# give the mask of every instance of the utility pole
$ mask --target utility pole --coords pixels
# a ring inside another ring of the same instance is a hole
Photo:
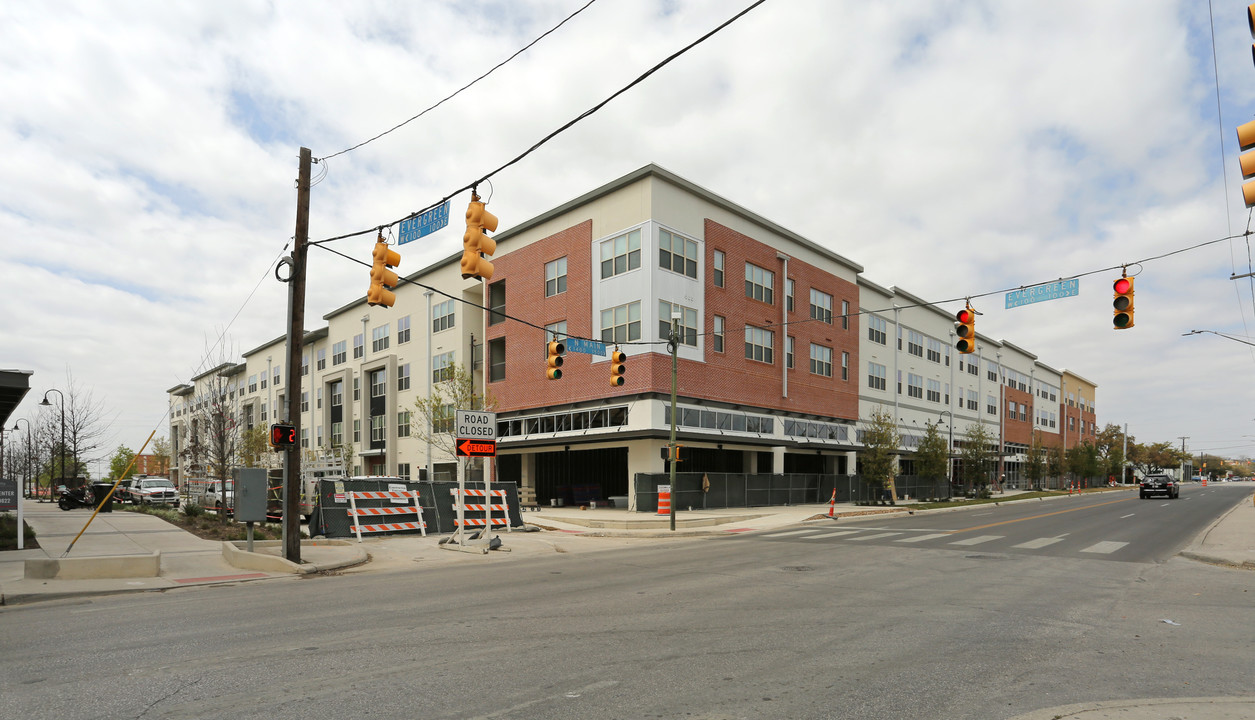
[[[1182,442],[1182,454],[1181,481],[1183,482],[1185,478],[1185,470],[1184,465],[1186,457],[1185,441],[1189,439],[1189,436],[1179,436],[1179,438]],[[1191,465],[1192,463],[1192,457],[1191,459]]]
[[[294,241],[288,285],[289,295],[287,342],[287,396],[286,411],[287,421],[295,427],[297,438],[301,436],[300,396],[303,383],[301,372],[305,296],[306,260],[309,225],[309,213],[312,154],[308,148],[301,147],[297,185],[298,190]],[[299,444],[286,448],[284,464],[283,513],[283,536],[284,556],[288,561],[300,563],[300,454],[302,449]]]
[[[678,355],[679,329],[680,314],[673,308],[671,328],[668,341],[672,362],[670,407],[671,411],[670,438],[669,448],[671,456],[669,467],[669,479],[671,491],[670,512],[670,529],[673,533],[676,528],[676,509],[678,498],[676,490],[676,467],[678,463],[679,454],[676,448]]]

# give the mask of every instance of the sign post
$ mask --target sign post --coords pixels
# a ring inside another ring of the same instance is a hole
[[[495,457],[496,439],[496,414],[488,411],[454,410],[455,453],[458,458],[483,457]],[[486,517],[484,529],[475,540],[467,540],[465,531],[466,475],[469,468],[466,462],[459,460],[459,483],[457,503],[457,532],[441,547],[467,552],[487,553],[490,547],[492,532],[492,507],[491,476],[485,472],[485,499]]]

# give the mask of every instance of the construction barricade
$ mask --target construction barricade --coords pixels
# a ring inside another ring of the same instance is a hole
[[[422,511],[421,518],[426,531],[443,534],[457,531],[456,508],[458,501],[455,492],[459,485],[455,482],[405,481],[398,479],[353,480],[349,479],[320,479],[317,483],[317,505],[312,512],[309,526],[311,535],[332,538],[348,538],[356,536],[354,526],[368,514],[350,515],[350,511],[370,508],[419,507]],[[512,482],[493,483],[493,527],[521,528],[524,524],[520,513],[517,484]],[[413,499],[393,497],[379,498],[349,498],[349,493],[376,493],[419,492]],[[481,505],[473,501],[483,495],[473,495],[468,491],[484,492],[484,483],[466,483],[469,504]],[[415,528],[400,530],[380,530],[379,533],[416,533],[425,531]],[[417,522],[416,512],[407,521]],[[487,517],[484,513],[473,517],[477,519]],[[380,514],[385,517],[394,513]]]
[[[396,516],[414,516],[413,520],[408,519],[374,524],[364,524],[358,519],[351,527],[360,543],[362,533],[401,532],[418,530],[426,537],[426,525],[423,519],[423,510],[419,500],[421,491],[415,490],[404,491],[380,491],[346,492],[350,503],[348,514],[350,518],[374,518],[381,517],[392,519]],[[357,507],[357,500],[411,500],[412,504],[408,503],[398,506],[370,507]]]
[[[503,489],[491,490],[493,500],[499,499],[500,504],[485,503],[487,491],[482,489],[468,489],[464,491],[464,497],[459,498],[459,488],[453,487],[449,490],[453,498],[452,508],[455,513],[454,522],[456,528],[459,524],[456,514],[458,508],[462,509],[462,526],[469,528],[488,527],[490,517],[492,527],[504,527],[508,530],[513,530],[508,518],[507,491]],[[465,501],[468,499],[480,499],[478,503]],[[467,513],[473,513],[480,517],[467,517]]]

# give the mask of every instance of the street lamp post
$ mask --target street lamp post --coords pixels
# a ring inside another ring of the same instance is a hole
[[[29,420],[25,418],[18,418],[11,430],[16,431],[19,429],[18,422],[27,422],[27,428],[26,463],[25,484],[25,496],[30,497],[31,445],[31,425]]]
[[[951,497],[952,489],[953,457],[953,433],[954,417],[951,411],[948,410],[939,412],[939,417],[948,415],[949,419],[948,426],[949,434],[947,458],[947,500]]]
[[[40,405],[52,407],[48,397],[48,393],[53,392],[57,392],[59,396],[60,424],[61,433],[60,454],[60,477],[62,482],[65,482],[65,429],[64,406],[64,394],[59,390],[54,388],[45,392],[43,399]],[[52,501],[52,495],[53,489],[51,480],[50,478],[49,497],[49,501]]]

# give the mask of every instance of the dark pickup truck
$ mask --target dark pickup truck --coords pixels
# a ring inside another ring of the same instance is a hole
[[[1153,495],[1164,495],[1171,499],[1179,498],[1179,485],[1175,479],[1167,475],[1147,475],[1142,480],[1139,487],[1139,497],[1144,499]]]

